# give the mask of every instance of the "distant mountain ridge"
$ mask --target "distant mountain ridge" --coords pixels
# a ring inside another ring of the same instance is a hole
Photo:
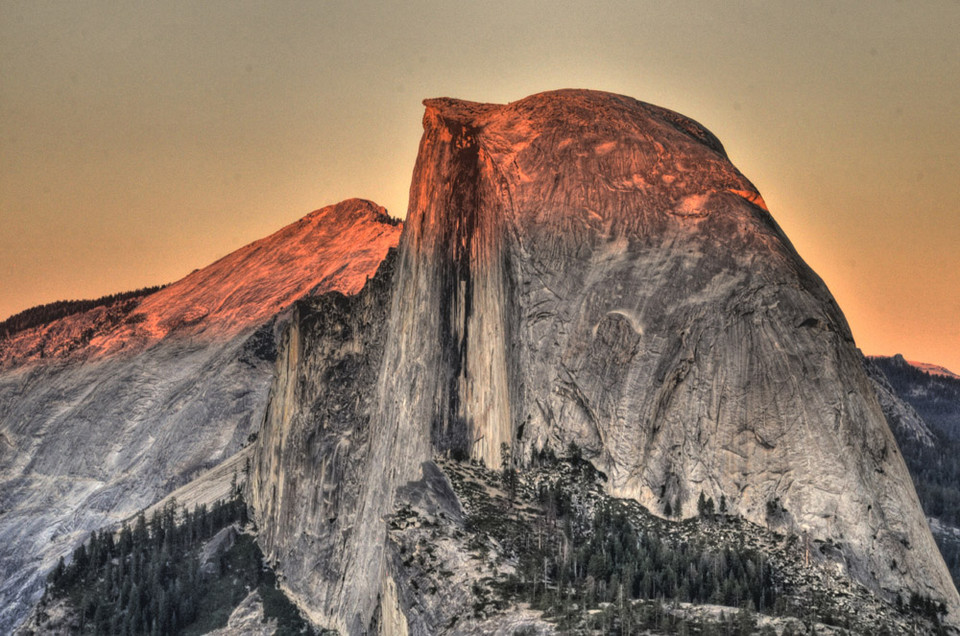
[[[907,363],[929,374],[960,380],[960,375],[959,375],[944,367],[939,365],[907,360]]]
[[[163,288],[163,284],[130,291],[111,294],[92,299],[76,300],[62,300],[31,307],[19,312],[0,322],[0,342],[19,332],[49,324],[64,317],[88,311],[97,307],[128,301],[136,301]],[[132,302],[127,304],[132,308],[136,303]]]
[[[868,359],[879,361],[889,361],[896,364],[906,364],[931,375],[944,377],[957,380],[960,380],[960,375],[943,366],[932,363],[908,360],[901,354],[896,354],[892,356],[868,355]]]
[[[387,214],[385,209],[362,199],[350,199],[336,205],[319,209],[273,234],[245,246],[211,264],[150,294],[127,298],[128,294],[117,295],[119,300],[21,330],[0,341],[0,369],[8,369],[43,360],[73,358],[93,358],[119,353],[135,353],[168,337],[192,337],[211,341],[224,339],[262,323],[305,294],[332,291],[355,294],[395,242],[401,223]]]
[[[944,367],[935,364],[911,362],[898,354],[892,357],[870,356],[871,362],[881,369],[899,396],[913,407],[931,427],[954,439],[960,440],[960,378]]]

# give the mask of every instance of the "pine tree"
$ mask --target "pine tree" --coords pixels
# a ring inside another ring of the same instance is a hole
[[[149,538],[145,513],[142,509],[137,515],[132,538],[132,544],[135,549],[139,550],[145,547]]]
[[[66,569],[64,558],[61,555],[55,567],[51,572],[48,578],[49,584],[53,587],[58,586],[63,580]]]
[[[501,481],[508,495],[509,500],[512,505],[516,497],[519,479],[517,474],[513,466],[509,448],[507,444],[503,443],[500,448],[501,452]]]

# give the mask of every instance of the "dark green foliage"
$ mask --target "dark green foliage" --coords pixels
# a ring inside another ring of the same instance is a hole
[[[539,511],[531,517],[496,514],[494,506],[484,506],[472,495],[473,511],[467,520],[467,528],[473,535],[470,545],[485,555],[484,537],[493,537],[516,562],[515,572],[499,576],[490,587],[477,583],[474,588],[476,614],[514,602],[525,602],[557,619],[562,627],[573,628],[587,619],[586,610],[611,605],[617,609],[607,623],[594,626],[606,633],[616,633],[627,626],[659,628],[663,620],[676,629],[680,621],[651,608],[663,601],[711,603],[773,611],[781,589],[764,557],[751,550],[731,547],[716,551],[694,541],[676,544],[665,541],[655,532],[638,530],[631,521],[626,508],[617,500],[607,500],[589,511],[578,504],[577,488],[562,478],[541,482],[535,496]],[[566,453],[577,468],[568,472],[581,482],[600,480],[600,476],[577,452]],[[702,514],[713,510],[713,502],[702,497]],[[602,622],[605,612],[588,620]]]
[[[0,341],[17,333],[34,327],[41,326],[71,315],[88,311],[97,307],[104,306],[127,300],[139,300],[161,289],[165,286],[144,287],[133,291],[113,294],[90,300],[81,300],[59,301],[30,308],[11,316],[0,323]],[[133,302],[127,310],[131,309],[137,304]]]
[[[700,517],[706,520],[710,521],[714,520],[716,514],[714,500],[711,498],[706,498],[701,490],[697,504],[697,512]]]
[[[927,446],[912,439],[903,439],[903,435],[898,435],[898,441],[925,513],[955,527],[960,527],[960,442],[938,435],[938,439],[934,446]]]
[[[787,518],[787,511],[778,497],[774,497],[766,502],[766,516],[767,522],[772,524],[781,523]]]
[[[656,601],[639,601],[621,606],[614,604],[606,606],[602,612],[582,615],[584,630],[574,629],[575,633],[586,632],[600,633],[608,635],[646,634],[644,633],[710,636],[750,636],[770,633],[757,630],[755,614],[747,608],[726,616],[722,616],[717,620],[700,620],[687,617],[667,610],[663,603]]]
[[[562,633],[731,635],[770,633],[769,626],[761,627],[758,615],[784,617],[776,628],[786,633],[809,634],[814,624],[828,625],[837,636],[869,629],[877,633],[894,624],[882,615],[883,602],[862,591],[861,606],[857,589],[819,576],[820,568],[805,565],[798,536],[786,537],[728,513],[718,513],[716,504],[704,495],[696,498],[698,517],[676,521],[656,516],[635,501],[612,498],[602,491],[603,476],[586,460],[550,459],[537,452],[519,478],[516,499],[509,504],[495,486],[503,481],[503,474],[472,465],[466,469],[454,461],[442,466],[466,511],[464,533],[454,532],[479,564],[471,595],[474,619],[484,619],[518,605],[537,610]],[[923,598],[890,609],[919,633],[941,634],[938,618],[939,606]],[[786,518],[791,514],[776,498],[771,498],[767,513]],[[408,507],[397,510],[395,529],[401,530],[414,512]],[[725,612],[693,610],[683,604],[727,606]],[[413,565],[412,552],[401,547],[405,568]]]
[[[953,578],[955,584],[960,585],[960,541],[952,535],[943,535],[935,532],[934,537],[946,564]]]
[[[49,577],[47,593],[51,599],[67,597],[80,611],[79,622],[80,632],[97,634],[116,633],[178,633],[198,618],[201,608],[198,601],[204,596],[204,580],[194,548],[222,528],[236,521],[246,521],[246,507],[239,498],[217,502],[209,511],[204,505],[191,512],[184,512],[182,521],[178,524],[175,502],[154,513],[148,523],[143,511],[138,515],[133,530],[124,525],[116,542],[112,532],[92,533],[88,541],[76,549],[69,565],[54,570]]]
[[[944,603],[935,601],[928,597],[920,595],[912,592],[909,605],[912,610],[939,625],[941,616],[946,613],[946,607]]]
[[[233,609],[255,588],[259,590],[267,618],[278,618],[278,635],[312,633],[299,613],[277,588],[274,574],[262,565],[262,554],[251,536],[238,533],[232,546],[214,556],[211,564],[202,569],[199,557],[200,547],[218,532],[234,523],[246,524],[247,507],[235,490],[233,498],[179,513],[173,501],[148,519],[141,511],[132,528],[125,523],[115,539],[113,532],[92,533],[88,541],[76,549],[68,565],[58,565],[49,576],[45,602],[65,599],[77,609],[78,619],[74,632],[84,634],[202,634],[225,625]]]
[[[924,445],[912,439],[904,439],[902,435],[896,436],[925,514],[938,519],[949,526],[960,527],[960,442],[950,439],[938,434],[938,440],[933,447]],[[960,543],[953,536],[935,533],[934,536],[946,564],[956,585],[960,586]]]
[[[541,609],[559,611],[572,603],[589,608],[596,607],[598,603],[638,599],[666,599],[698,603],[715,603],[738,607],[746,603],[768,609],[774,606],[778,588],[759,554],[729,548],[711,553],[697,543],[671,546],[654,534],[637,532],[624,512],[615,505],[599,507],[588,527],[569,507],[569,498],[561,492],[547,495],[556,502],[557,518],[554,524],[543,524],[536,532],[537,545],[531,538],[520,552],[517,573],[506,585],[513,593]]]
[[[502,465],[501,474],[501,482],[511,502],[515,499],[519,482],[519,477],[513,465],[508,445],[505,443],[501,445],[501,461]]]
[[[539,451],[535,450],[533,453],[531,460],[533,465],[537,467],[550,466],[556,465],[559,460],[554,452],[548,445],[544,445]]]

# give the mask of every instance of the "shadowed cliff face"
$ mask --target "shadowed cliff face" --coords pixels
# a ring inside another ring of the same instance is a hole
[[[669,505],[689,517],[701,492],[756,523],[767,524],[767,502],[780,501],[778,528],[839,544],[838,567],[874,590],[890,594],[913,591],[944,600],[955,616],[960,605],[843,315],[822,282],[802,261],[771,217],[755,187],[731,165],[715,136],[681,115],[622,96],[586,91],[557,91],[500,106],[445,99],[426,100],[425,125],[391,292],[378,294],[390,307],[387,331],[358,326],[354,342],[383,344],[360,346],[365,378],[375,369],[378,381],[359,402],[358,431],[342,449],[359,469],[355,494],[330,500],[324,513],[333,525],[313,537],[330,554],[345,554],[346,569],[288,577],[287,582],[325,623],[355,633],[369,629],[392,581],[383,563],[384,517],[392,508],[396,486],[420,478],[419,464],[435,454],[472,457],[498,468],[503,443],[520,462],[545,445],[558,451],[574,441],[607,477],[610,494],[637,500],[659,514]],[[324,389],[299,397],[290,387],[302,386],[325,347],[302,359],[290,358],[312,347],[294,343],[294,334],[283,359],[290,378],[276,385],[267,417],[286,422],[261,440],[264,454],[283,455],[277,445],[320,422],[306,413]],[[305,492],[316,486],[318,458],[292,452],[279,462]],[[303,542],[281,529],[269,540],[269,552],[285,567],[309,553]],[[272,510],[286,476],[260,461],[260,512]],[[302,420],[280,414],[301,412]]]
[[[412,467],[403,464],[404,450],[416,449],[416,440],[397,439],[399,427],[387,428],[378,416],[382,394],[376,390],[389,322],[395,253],[391,254],[359,294],[350,297],[335,293],[299,302],[284,337],[265,418],[255,450],[251,480],[251,502],[260,530],[258,539],[267,559],[281,564],[286,588],[317,623],[356,633],[367,630],[376,607],[381,587],[381,565],[384,538],[383,515],[391,509],[394,472],[409,472]]]
[[[93,530],[119,522],[237,452],[262,422],[280,334],[289,316],[284,313],[293,301],[313,291],[357,292],[398,239],[402,227],[371,202],[351,200],[315,212],[273,235],[241,249],[150,296],[115,320],[105,320],[103,315],[118,308],[99,308],[23,332],[0,344],[0,633],[7,633],[42,593],[43,576]]]

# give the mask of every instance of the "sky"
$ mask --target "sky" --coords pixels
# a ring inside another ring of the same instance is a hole
[[[350,197],[370,198],[401,218],[406,212],[409,182],[421,133],[422,98],[443,96],[502,103],[556,88],[591,88],[624,94],[690,115],[720,137],[735,165],[756,184],[776,219],[804,259],[820,274],[844,310],[859,346],[868,354],[899,354],[960,369],[960,0],[844,2],[796,1],[459,2],[410,0],[402,2],[94,1],[42,2],[0,0],[0,319],[30,306],[60,299],[87,298],[174,280],[325,205]]]

